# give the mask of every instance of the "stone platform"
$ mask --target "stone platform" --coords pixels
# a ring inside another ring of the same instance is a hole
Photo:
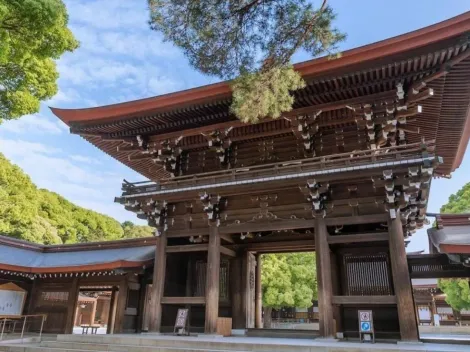
[[[289,339],[242,337],[230,337],[226,338],[206,336],[192,337],[180,337],[145,334],[139,335],[58,335],[56,341],[44,341],[38,344],[32,344],[0,345],[0,351],[17,352],[39,352],[43,351],[62,352],[83,352],[87,351],[104,352],[124,352],[200,352],[204,351],[215,352],[225,352],[229,351],[240,352],[291,352],[370,352],[374,351],[385,352],[397,352],[401,351],[414,352],[458,352],[469,351],[469,346],[421,343],[417,344],[396,344],[388,343],[362,344],[358,342],[338,342],[321,340]]]

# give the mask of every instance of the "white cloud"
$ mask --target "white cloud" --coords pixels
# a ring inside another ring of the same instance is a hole
[[[0,128],[1,130],[17,134],[29,134],[33,133],[38,134],[61,134],[63,131],[62,123],[48,118],[39,114],[34,114],[32,115],[26,115],[20,118],[21,119],[7,121],[2,124]]]
[[[148,81],[148,89],[150,94],[154,95],[158,95],[173,92],[181,88],[181,85],[176,81],[168,77],[162,76],[158,77],[151,77]]]
[[[72,88],[63,88],[65,89],[60,88],[56,95],[50,99],[46,102],[49,105],[55,105],[61,103],[68,103],[78,101],[80,101],[81,97],[77,90],[76,90]]]
[[[89,157],[81,155],[72,155],[71,154],[70,159],[80,162],[88,164],[100,164],[100,161],[96,159]]]
[[[0,152],[4,153],[7,157],[12,159],[19,158],[29,155],[36,155],[47,154],[45,155],[55,154],[61,152],[60,149],[45,145],[45,144],[26,141],[16,140],[0,139]]]
[[[72,0],[65,1],[71,22],[78,22],[97,29],[117,29],[121,30],[136,29],[143,29],[148,27],[147,20],[148,22],[147,4],[146,0],[135,1],[125,0],[97,0],[93,1],[89,0],[84,1]]]

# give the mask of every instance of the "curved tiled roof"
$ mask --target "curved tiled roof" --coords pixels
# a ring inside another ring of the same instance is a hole
[[[125,268],[141,267],[153,263],[155,252],[155,242],[153,238],[105,242],[71,245],[44,246],[0,236],[0,269],[12,271],[34,273],[57,272],[78,272],[96,270],[111,270]]]

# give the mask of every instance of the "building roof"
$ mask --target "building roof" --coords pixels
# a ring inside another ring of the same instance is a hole
[[[43,246],[2,236],[0,236],[0,270],[28,273],[39,273],[99,271],[135,268],[153,264],[155,250],[155,238],[150,238],[81,244]]]
[[[436,153],[444,159],[444,163],[438,167],[438,173],[449,174],[460,165],[470,136],[470,121],[467,117],[470,98],[470,52],[468,48],[470,25],[470,11],[443,22],[412,32],[344,52],[341,58],[333,60],[324,57],[293,65],[307,81],[307,87],[294,93],[295,99],[294,110],[290,114],[305,113],[305,109],[322,110],[321,128],[341,127],[356,124],[354,118],[344,105],[374,102],[388,93],[395,93],[396,84],[402,82],[406,88],[421,80],[429,81],[427,85],[434,90],[434,96],[422,102],[423,112],[413,121],[407,124],[410,130],[420,130],[419,134],[410,133],[407,138],[409,143],[436,139]],[[183,136],[182,148],[198,148],[207,144],[201,133],[206,128],[212,129],[233,126],[230,137],[237,140],[252,137],[254,130],[251,125],[242,124],[229,111],[231,100],[230,81],[214,84],[146,99],[87,109],[67,109],[51,108],[54,114],[71,127],[71,131],[82,136],[88,141],[131,168],[152,180],[159,180],[169,176],[164,168],[148,159],[132,159],[133,150],[117,147],[139,135],[153,136],[158,139]],[[284,133],[291,130],[290,121],[284,120],[264,120],[257,125],[256,130],[260,135],[272,137],[277,132]]]
[[[463,262],[465,265],[470,264],[470,214],[426,214],[429,216],[436,216],[436,226],[427,230],[430,242],[437,250],[438,252],[447,254],[451,260]]]

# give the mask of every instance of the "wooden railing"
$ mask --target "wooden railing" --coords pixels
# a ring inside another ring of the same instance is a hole
[[[150,192],[156,192],[164,190],[203,185],[218,184],[226,182],[232,182],[261,179],[276,176],[283,176],[297,174],[319,170],[323,170],[327,171],[339,168],[369,165],[386,162],[403,160],[415,158],[422,158],[424,153],[433,153],[435,148],[435,143],[433,139],[432,141],[410,144],[374,150],[356,151],[346,153],[303,159],[237,168],[197,174],[180,176],[161,180],[160,183],[151,182],[127,183],[123,184],[123,196],[134,195]]]

